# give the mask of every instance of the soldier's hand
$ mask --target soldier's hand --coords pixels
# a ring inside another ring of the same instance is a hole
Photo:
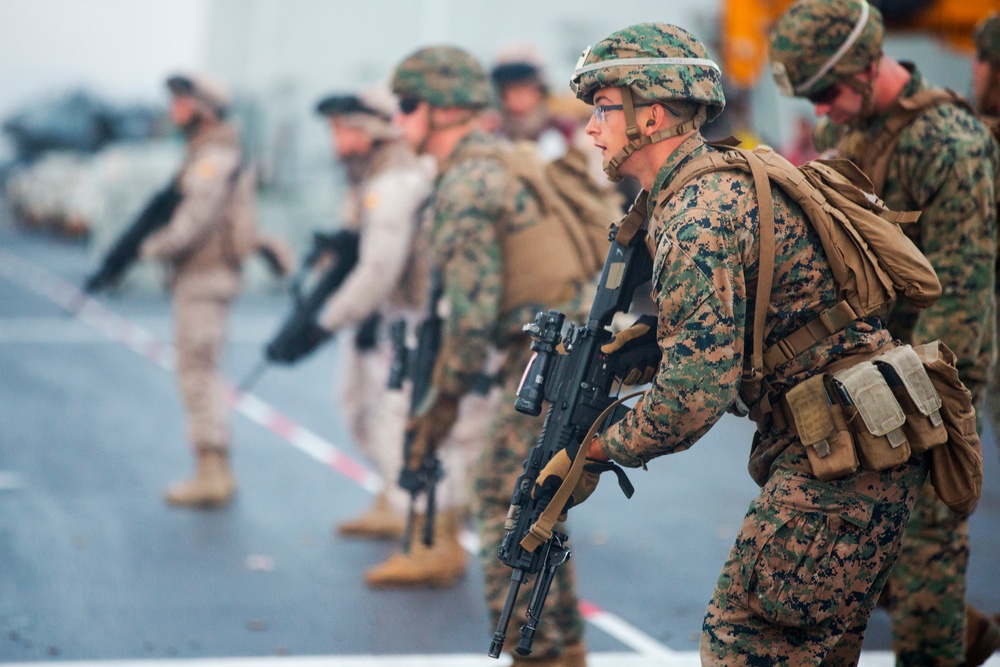
[[[275,362],[292,364],[312,352],[332,336],[331,332],[314,323],[310,323],[301,334],[293,340],[284,341],[280,344],[272,344],[267,347],[266,353],[268,359]]]
[[[457,420],[458,414],[459,398],[440,393],[432,389],[426,400],[417,413],[409,422],[407,428],[413,435],[413,442],[410,454],[412,460],[405,462],[408,466],[419,465],[420,460],[428,449],[434,447],[448,435]]]
[[[556,453],[539,473],[532,491],[532,498],[537,500],[547,497],[552,498],[567,476],[580,445],[571,445]],[[582,474],[561,511],[558,519],[563,522],[566,518],[568,510],[588,499],[597,487],[601,473],[612,468],[614,464],[587,458]]]
[[[601,346],[601,351],[609,356],[614,372],[627,385],[646,384],[656,375],[662,356],[662,352],[657,343],[656,330],[657,324],[656,317],[651,315],[642,315],[633,325],[615,334],[608,342]]]

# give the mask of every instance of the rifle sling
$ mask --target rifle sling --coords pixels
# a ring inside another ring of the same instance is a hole
[[[528,533],[519,543],[528,553],[534,553],[537,548],[551,538],[554,525],[558,522],[558,518],[570,496],[583,474],[589,444],[605,420],[617,406],[634,397],[644,394],[644,391],[637,391],[618,399],[605,408],[591,426],[583,439],[568,473],[537,521],[530,526]]]

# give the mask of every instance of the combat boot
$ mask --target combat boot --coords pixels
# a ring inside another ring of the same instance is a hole
[[[985,662],[1000,646],[1000,615],[992,619],[973,607],[966,605],[966,620],[967,624],[966,637],[966,667],[977,667]]]
[[[191,479],[172,486],[166,491],[165,498],[170,505],[205,508],[221,507],[229,503],[235,494],[236,487],[235,480],[230,471],[227,452],[215,448],[198,451],[196,472]]]
[[[368,570],[364,579],[370,587],[379,589],[429,586],[434,587],[448,587],[453,585],[464,575],[466,568],[466,555],[458,540],[459,523],[453,510],[441,513],[435,522],[434,541],[432,548],[423,544],[422,537],[423,516],[418,516],[414,522],[413,536],[408,554],[398,553],[390,557],[387,561]]]
[[[336,526],[336,531],[340,536],[373,539],[400,539],[404,532],[406,519],[394,512],[385,493],[380,493],[371,508],[357,518],[342,522]]]

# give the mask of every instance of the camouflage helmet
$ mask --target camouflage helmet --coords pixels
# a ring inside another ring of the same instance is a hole
[[[881,57],[884,34],[884,27],[881,12],[864,0],[797,0],[779,19],[771,35],[772,74],[781,92],[786,95],[807,97],[838,83],[848,81]]]
[[[320,100],[315,107],[316,113],[329,118],[337,118],[349,125],[365,131],[378,141],[398,138],[398,129],[391,122],[397,108],[397,100],[385,83],[379,83],[366,86],[355,94],[337,94],[328,96]]]
[[[663,23],[641,23],[619,30],[584,52],[579,61],[570,84],[579,99],[593,105],[593,96],[598,89],[611,86],[631,89],[640,98],[659,101],[684,100],[699,102],[705,105],[709,121],[719,116],[725,105],[720,68],[709,57],[705,46],[689,32],[677,26]]]
[[[1000,68],[1000,12],[996,12],[985,19],[976,27],[974,38],[978,59]]]
[[[423,100],[435,107],[483,108],[491,103],[492,93],[489,79],[479,62],[469,53],[459,48],[447,46],[435,46],[421,49],[407,57],[397,66],[392,81],[392,91],[401,99],[407,98]]]

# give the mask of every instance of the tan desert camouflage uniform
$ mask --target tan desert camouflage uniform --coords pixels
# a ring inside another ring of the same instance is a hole
[[[240,249],[253,245],[255,215],[252,172],[241,173],[234,183],[232,178],[242,159],[236,131],[230,126],[223,124],[203,130],[189,139],[188,152],[180,177],[183,199],[168,225],[147,239],[143,246],[143,256],[166,261],[170,268],[174,307],[175,340],[177,351],[176,374],[188,419],[188,439],[196,450],[227,450],[229,446],[228,411],[218,367],[225,341],[226,320],[230,303],[241,290]]]

